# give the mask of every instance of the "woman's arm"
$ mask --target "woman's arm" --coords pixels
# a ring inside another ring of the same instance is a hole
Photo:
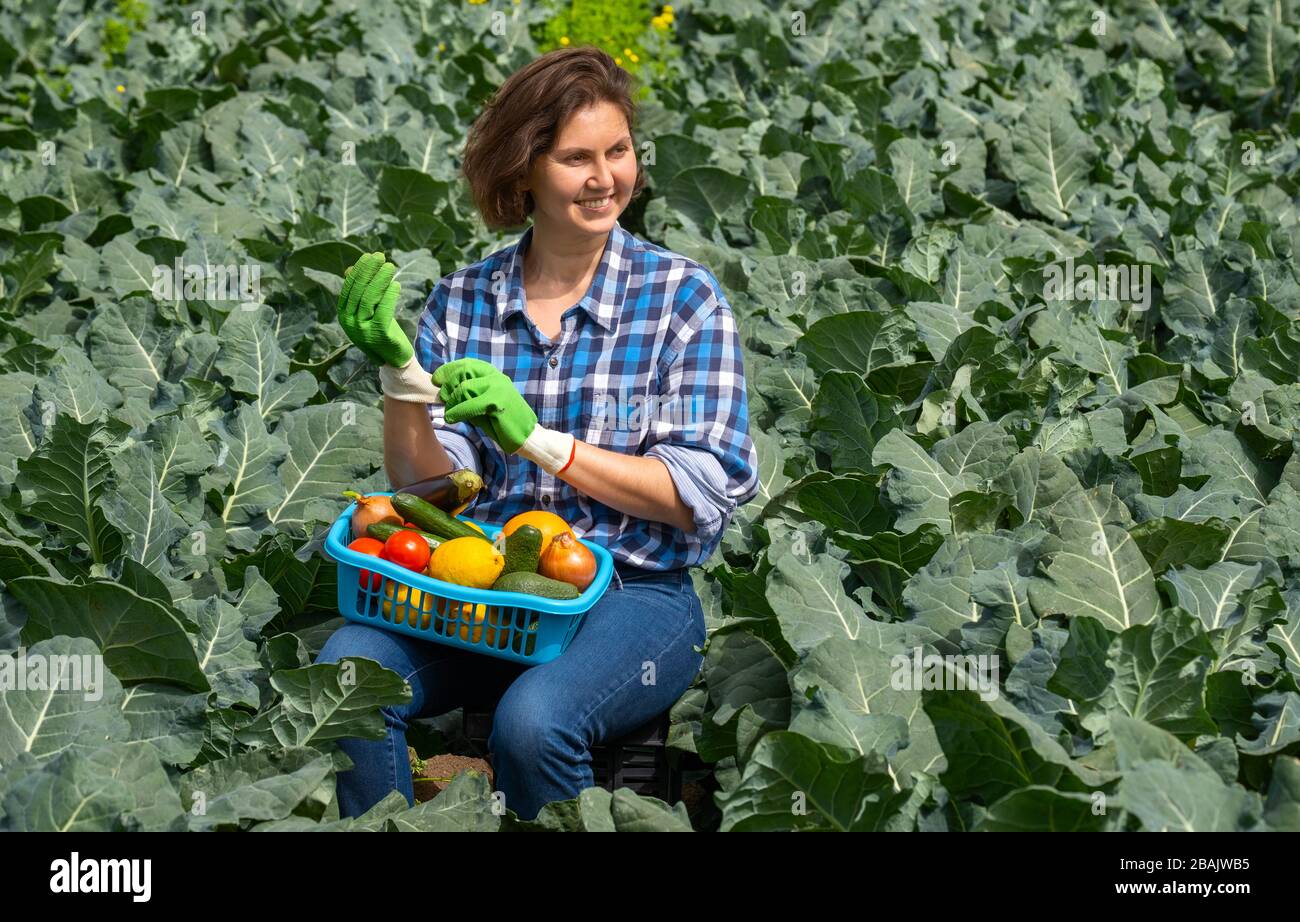
[[[380,366],[379,377],[384,396],[384,447],[386,472],[393,487],[401,487],[453,471],[454,462],[435,435],[430,401],[438,395],[430,380],[430,310],[443,286],[438,284],[419,322],[418,342],[414,347],[395,317],[401,284],[394,281],[397,268],[380,253],[367,253],[345,271],[337,306],[339,323],[348,337],[370,360]]]
[[[558,477],[588,496],[610,507],[637,518],[669,524],[688,534],[693,533],[696,527],[692,509],[683,502],[664,463],[657,458],[628,455],[610,451],[576,440],[573,462]]]
[[[642,456],[629,456],[575,440],[573,460],[558,476],[597,501],[637,518],[670,524],[689,537],[688,544],[705,548],[726,525],[736,507],[757,493],[756,455],[748,431],[748,413],[742,351],[732,312],[715,280],[710,275],[689,288],[689,297],[700,305],[682,343],[664,375],[664,393],[658,395],[662,405],[676,405],[684,411],[710,407],[707,421],[690,412],[694,425],[659,425],[655,441]],[[729,478],[719,456],[735,474]]]
[[[443,475],[463,467],[481,474],[482,467],[473,437],[473,427],[466,423],[450,424],[445,421],[445,407],[439,402],[427,402],[423,396],[409,395],[405,400],[386,392],[384,399],[384,447],[386,472],[394,489]],[[445,278],[436,285],[418,319],[414,348],[415,358],[421,375],[428,375],[448,360],[448,344],[443,330],[449,287]]]
[[[451,472],[457,466],[435,434],[435,429],[431,422],[427,404],[403,401],[384,395],[384,451],[385,467],[390,483],[396,489]]]

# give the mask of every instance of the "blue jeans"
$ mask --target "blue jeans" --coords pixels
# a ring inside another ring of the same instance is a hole
[[[332,633],[315,661],[321,664],[355,656],[373,659],[407,679],[414,694],[407,705],[381,708],[387,729],[383,740],[343,739],[338,742],[355,767],[336,776],[341,817],[360,816],[395,789],[415,804],[404,733],[410,720],[437,716],[463,706],[495,708],[489,746],[497,790],[505,796],[505,806],[524,820],[532,820],[545,803],[573,798],[593,784],[590,747],[629,732],[671,707],[693,683],[704,658],[694,650],[705,643],[704,615],[687,567],[664,572],[620,568],[604,595],[590,610],[564,654],[545,664],[529,666],[352,622]]]

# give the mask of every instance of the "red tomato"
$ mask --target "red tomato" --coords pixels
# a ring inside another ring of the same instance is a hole
[[[384,549],[384,543],[376,539],[368,537],[362,537],[356,539],[348,545],[349,549],[372,556],[381,556]],[[381,580],[381,574],[366,570],[361,570],[359,579],[362,586],[366,586],[370,589],[376,588]]]
[[[427,564],[431,553],[427,542],[415,531],[404,530],[395,533],[388,538],[380,555],[384,559],[389,560],[414,571],[423,571]]]

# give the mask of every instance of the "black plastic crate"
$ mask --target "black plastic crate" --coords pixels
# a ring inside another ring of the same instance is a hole
[[[622,737],[591,747],[594,785],[612,791],[623,786],[640,795],[653,796],[673,805],[681,799],[681,773],[668,761],[666,743],[670,725],[669,714],[665,712]],[[466,709],[463,716],[463,731],[468,740],[486,745],[492,729],[492,712]]]

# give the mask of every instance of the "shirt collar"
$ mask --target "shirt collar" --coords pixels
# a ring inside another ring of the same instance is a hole
[[[605,248],[589,289],[577,304],[596,322],[612,333],[617,327],[619,307],[622,303],[630,270],[631,242],[630,236],[617,221],[608,236]],[[511,315],[524,312],[525,293],[522,281],[523,257],[532,239],[534,227],[530,225],[515,245],[508,249],[504,267],[506,286],[496,297],[498,320],[503,328]]]

